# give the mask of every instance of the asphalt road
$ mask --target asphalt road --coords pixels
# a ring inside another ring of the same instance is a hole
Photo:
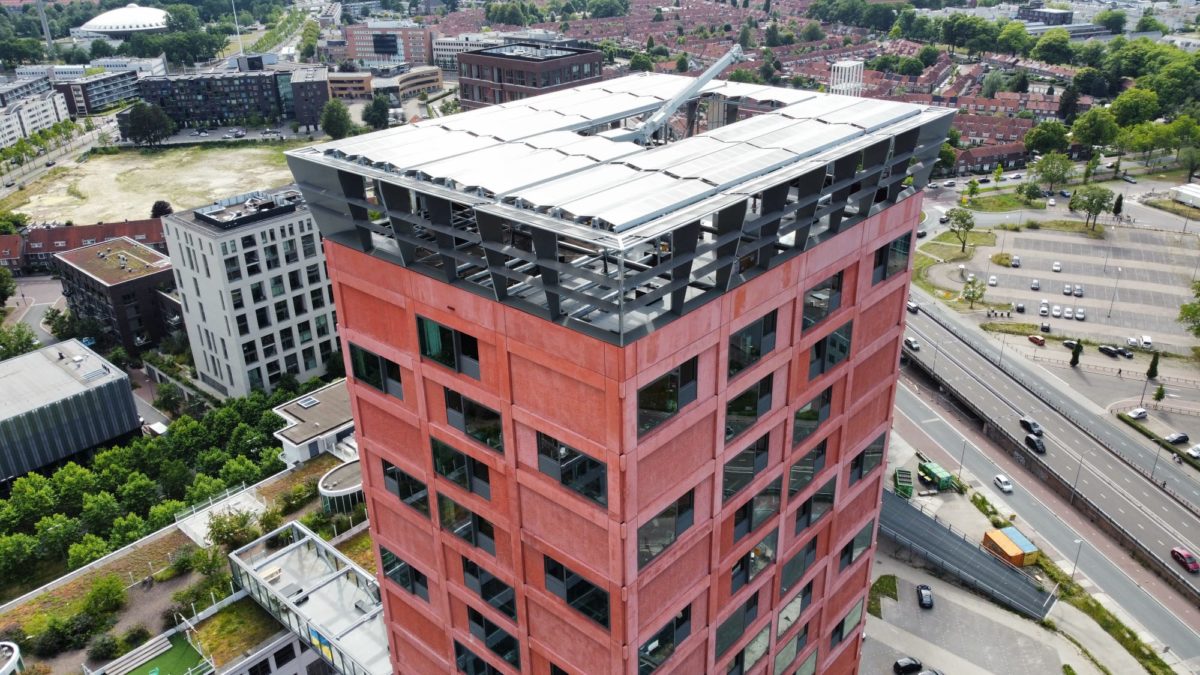
[[[1045,429],[1046,463],[1062,476],[1077,482],[1079,490],[1147,546],[1168,560],[1171,547],[1181,545],[1200,552],[1200,519],[1100,445],[1072,421],[1052,409],[1010,377],[1000,373],[996,366],[924,313],[945,311],[927,298],[919,315],[909,315],[908,332],[921,338],[925,347],[915,355],[953,385],[989,418],[1019,438],[1025,435],[1017,420],[1023,415],[1032,415]],[[1200,487],[1190,469],[1165,460],[1155,463],[1155,455],[1112,427],[1110,421],[1072,398],[1050,388],[1012,354],[1003,366],[1044,390],[1072,418],[1149,473],[1154,468],[1156,480],[1167,480],[1168,487],[1192,503],[1200,505]],[[974,338],[983,350],[994,355],[997,351],[980,336]]]
[[[919,436],[924,435],[933,447],[942,448],[951,459],[951,470],[956,469],[961,447],[967,449],[962,453],[964,469],[982,481],[989,481],[991,476],[1004,473],[1015,482],[1013,494],[1004,495],[996,489],[994,497],[1002,501],[1037,533],[1040,544],[1043,540],[1060,553],[1060,559],[1078,554],[1078,569],[1145,629],[1184,659],[1200,659],[1200,636],[1174,613],[1123,571],[1121,565],[1129,559],[1107,541],[1094,543],[1055,512],[1055,508],[1034,494],[1036,480],[1030,474],[1010,470],[998,465],[978,446],[967,439],[936,410],[903,385],[898,388],[896,407],[905,438],[921,446]],[[1167,599],[1182,602],[1175,596]]]

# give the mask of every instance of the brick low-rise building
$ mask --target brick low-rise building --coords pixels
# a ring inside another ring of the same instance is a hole
[[[23,260],[22,267],[31,272],[50,272],[53,255],[122,237],[126,237],[166,254],[167,248],[160,218],[142,220],[69,226],[31,226],[24,234]]]
[[[463,109],[473,109],[522,99],[602,80],[603,51],[565,47],[552,47],[531,43],[517,43],[462,52],[458,54],[459,68],[459,98]]]
[[[1028,156],[1023,142],[1017,142],[994,145],[986,145],[959,151],[955,162],[954,173],[958,175],[991,173],[999,163],[1005,170],[1024,167]]]

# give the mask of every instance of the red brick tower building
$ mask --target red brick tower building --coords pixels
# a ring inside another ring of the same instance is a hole
[[[702,99],[735,120],[740,102],[773,103],[775,110],[650,149],[593,135],[651,112],[690,81],[676,76],[646,75],[614,80],[292,152],[289,163],[323,233],[346,356],[395,672],[402,673],[856,673],[903,328],[911,239],[926,182],[953,113],[904,104],[716,82]]]

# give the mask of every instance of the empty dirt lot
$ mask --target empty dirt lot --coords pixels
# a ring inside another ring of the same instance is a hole
[[[151,151],[128,150],[114,155],[94,155],[83,163],[64,162],[49,174],[8,197],[0,207],[26,213],[36,222],[67,222],[86,224],[148,218],[154,201],[161,199],[170,202],[176,211],[194,208],[226,196],[288,184],[292,179],[282,153],[290,147],[299,147],[305,144],[210,148],[188,147]]]

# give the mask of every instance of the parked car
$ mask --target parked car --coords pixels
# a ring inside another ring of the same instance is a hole
[[[15,181],[9,179],[4,181],[4,187],[12,187],[15,185]]]
[[[1193,459],[1200,460],[1200,445],[1194,445],[1186,450],[1185,454]]]
[[[1011,258],[1010,266],[1013,268],[1021,268],[1021,260],[1019,256],[1014,255]]]
[[[917,673],[923,668],[922,662],[913,657],[906,656],[895,661],[893,665],[893,673],[896,675],[909,675]]]
[[[48,160],[44,163],[46,167],[51,167],[55,165],[57,161],[53,160]]]
[[[948,188],[955,187],[956,183],[952,180],[948,180],[944,182],[943,186]]]
[[[1074,350],[1078,343],[1076,340],[1064,340],[1062,343],[1063,346],[1068,349]]]
[[[1052,197],[1047,200],[1047,205],[1051,207],[1055,207],[1057,203],[1055,198]]]
[[[907,302],[906,308],[908,312],[916,314],[918,312],[919,304],[911,300]]]
[[[1013,489],[1013,485],[1010,479],[1004,475],[1000,474],[995,476],[993,482],[1003,493],[1012,493]]]
[[[1114,346],[1110,345],[1099,345],[1098,349],[1101,353],[1111,357],[1115,358],[1119,356],[1118,348]]]
[[[1051,328],[1049,322],[1042,322],[1040,325],[1040,331],[1044,333],[1051,333]]]
[[[922,238],[926,237],[928,233],[926,229],[922,228],[918,228],[916,232],[917,238]]]
[[[1028,336],[1028,340],[1032,343],[1039,346],[1045,346],[1045,339],[1043,336],[1034,334]]]
[[[1153,348],[1153,342],[1151,336],[1145,335],[1140,336],[1140,346],[1142,349],[1149,350]]]
[[[919,605],[923,609],[931,609],[934,605],[933,593],[929,585],[921,584],[915,587]]]
[[[1148,411],[1144,408],[1135,408],[1127,413],[1129,417],[1135,420],[1142,420],[1148,418]]]
[[[200,134],[201,133],[197,130],[194,130],[188,135],[193,136],[199,136]]]
[[[1051,313],[1052,317],[1056,318],[1060,318],[1062,315],[1062,308],[1058,305],[1054,305]]]
[[[1184,569],[1193,574],[1200,573],[1200,564],[1195,557],[1188,549],[1181,547],[1174,547],[1171,551],[1172,558],[1178,562]]]
[[[948,215],[944,215],[940,217],[939,218],[938,222],[941,224],[945,224],[949,222],[950,221],[950,217]]]
[[[1114,162],[1108,162],[1105,164],[1105,168],[1109,169],[1113,169],[1116,165],[1116,163]]]
[[[1063,197],[1064,198],[1070,198],[1071,194],[1071,192],[1067,190],[1063,189],[1065,190],[1060,190],[1059,195]]]
[[[1073,293],[1073,288],[1071,284],[1065,284],[1063,290],[1063,294],[1070,297]]]
[[[990,178],[984,177],[978,180],[979,185],[980,184],[988,184],[992,182]]]
[[[1024,176],[1020,173],[1015,173],[1010,176],[1010,178],[1014,180],[1018,180],[1022,178]]]
[[[1055,261],[1052,265],[1052,271],[1057,273],[1062,271],[1062,266],[1061,262]]]
[[[1079,321],[1084,321],[1086,317],[1085,316],[1085,310],[1082,308],[1076,308],[1075,313],[1075,319]]]
[[[1122,175],[1122,180],[1128,183],[1132,184],[1136,184],[1137,180],[1133,177],[1128,175],[1124,175],[1123,177]]]
[[[939,186],[937,182],[931,182],[927,184],[927,188],[934,189],[938,188]]]
[[[1070,307],[1066,307],[1063,311],[1063,318],[1070,320],[1074,318],[1074,309]]]
[[[1188,434],[1181,432],[1173,432],[1165,437],[1165,440],[1172,444],[1176,444],[1177,445],[1186,443],[1190,440]]]
[[[1026,308],[1024,303],[1019,302],[1014,304],[1014,308],[1017,313],[1025,313]]]
[[[912,351],[920,351],[920,345],[918,341],[914,338],[910,337],[904,337],[904,346]]]
[[[988,285],[993,287],[998,285],[998,279],[996,275],[991,275],[988,280]]]
[[[1132,359],[1134,355],[1132,351],[1124,347],[1117,347],[1116,349],[1119,355],[1124,357],[1127,359]]]
[[[1084,289],[1081,284],[1074,285],[1073,294],[1076,297],[1084,297]]]
[[[1040,281],[1037,279],[1033,279],[1030,286],[1031,290],[1037,291],[1040,290]]]
[[[1040,437],[1044,434],[1044,430],[1036,420],[1028,416],[1024,416],[1019,421],[1022,428],[1028,432]]]
[[[1048,305],[1042,304],[1039,309],[1039,316],[1045,317],[1049,316],[1050,310]]]
[[[1028,434],[1025,438],[1025,445],[1030,449],[1040,454],[1044,454],[1046,451],[1043,440],[1039,436],[1032,434]]]

